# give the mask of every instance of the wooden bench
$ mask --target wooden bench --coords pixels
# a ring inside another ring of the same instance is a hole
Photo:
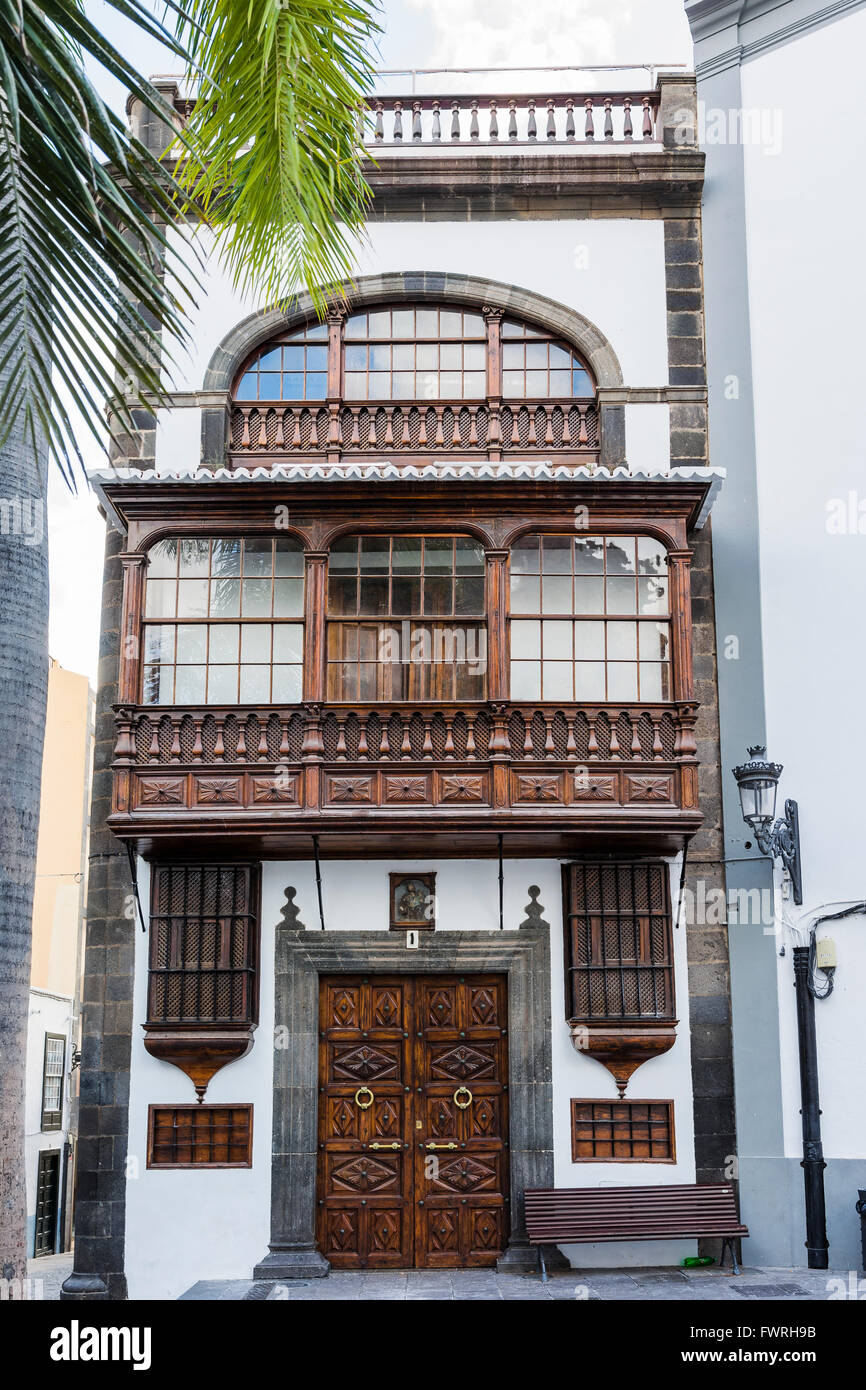
[[[530,1243],[537,1246],[542,1280],[548,1282],[542,1247],[553,1244],[722,1237],[721,1268],[724,1263],[726,1249],[730,1251],[733,1274],[739,1273],[734,1241],[749,1235],[748,1228],[739,1221],[734,1187],[727,1184],[565,1189],[529,1189],[525,1191],[526,1225]]]

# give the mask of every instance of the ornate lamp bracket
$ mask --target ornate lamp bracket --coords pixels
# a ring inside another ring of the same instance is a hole
[[[798,806],[794,799],[786,799],[784,817],[777,820],[771,829],[756,829],[754,833],[759,847],[764,854],[781,860],[791,879],[794,903],[801,906],[803,901]]]

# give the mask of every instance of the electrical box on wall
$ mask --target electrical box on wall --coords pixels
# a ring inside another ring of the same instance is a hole
[[[830,938],[816,939],[816,967],[823,970],[836,967],[837,963],[836,948],[835,942]]]

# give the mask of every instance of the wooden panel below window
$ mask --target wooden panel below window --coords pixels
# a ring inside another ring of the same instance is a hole
[[[250,1168],[252,1164],[253,1105],[188,1105],[167,1107],[153,1105],[149,1106],[147,1168],[235,1167]]]
[[[675,1139],[673,1101],[645,1101],[631,1100],[607,1101],[571,1099],[572,1162],[675,1162]]]

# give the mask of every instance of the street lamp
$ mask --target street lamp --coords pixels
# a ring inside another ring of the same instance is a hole
[[[748,749],[749,761],[732,770],[738,785],[742,815],[752,830],[762,853],[774,859],[780,858],[791,879],[794,903],[799,906],[803,903],[798,810],[796,800],[786,799],[784,817],[775,822],[776,797],[779,779],[783,769],[782,765],[766,761],[766,746],[758,745]]]
[[[814,922],[793,950],[797,1013],[803,1154],[806,1219],[806,1244],[809,1268],[828,1269],[828,1249],[823,1171],[826,1166],[823,1156],[818,1085],[817,1044],[814,1007],[816,994],[812,980],[813,972],[814,926]],[[781,860],[790,877],[795,905],[803,905],[798,810],[796,800],[786,800],[784,818],[775,821],[776,796],[783,765],[767,762],[765,745],[748,748],[750,760],[732,770],[738,786],[743,817],[751,829],[763,854]]]

